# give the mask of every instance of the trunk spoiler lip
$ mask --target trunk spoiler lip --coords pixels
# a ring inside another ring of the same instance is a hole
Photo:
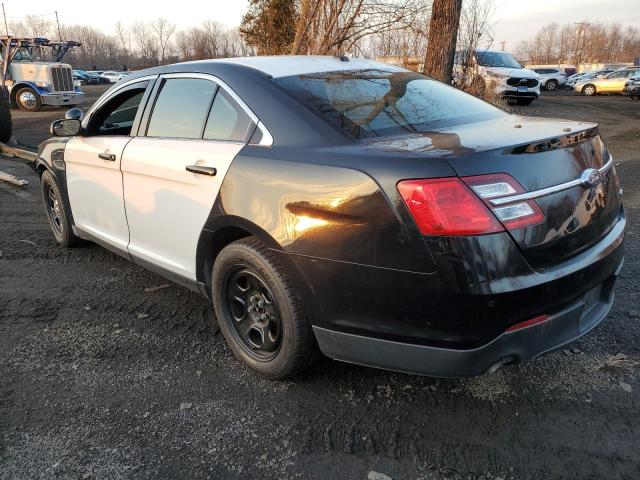
[[[489,200],[493,206],[499,206],[522,201],[534,199],[563,191],[579,186],[584,186],[584,172],[582,176],[574,180],[556,185],[541,189],[508,196],[500,197]],[[613,158],[610,152],[608,160],[600,169],[587,169],[585,172],[596,171],[601,176],[603,175],[611,169],[613,165]]]
[[[563,128],[563,133],[556,136],[545,138],[547,139],[537,140],[506,148],[504,151],[507,154],[520,154],[535,153],[562,148],[578,144],[595,137],[599,136],[599,128],[597,124],[592,124],[575,132],[571,132],[571,128],[567,127]]]

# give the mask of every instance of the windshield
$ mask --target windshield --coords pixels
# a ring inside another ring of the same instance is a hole
[[[32,58],[29,52],[26,48],[19,48],[16,52],[15,57],[14,55],[13,61],[32,61]]]
[[[363,70],[324,72],[276,78],[276,83],[289,93],[316,111],[326,120],[358,138],[374,137],[393,134],[421,132],[447,126],[478,121],[505,115],[502,111],[461,91],[414,72],[399,70],[368,69]]]
[[[521,64],[518,63],[512,55],[508,53],[494,52],[476,52],[476,58],[478,63],[483,66],[492,67],[497,67],[516,68],[520,69],[523,68]]]

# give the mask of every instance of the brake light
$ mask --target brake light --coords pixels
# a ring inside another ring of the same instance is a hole
[[[509,175],[502,173],[467,177],[463,177],[462,180],[482,199],[504,226],[508,230],[513,230],[537,224],[543,221],[546,218],[540,208],[534,200],[529,200],[505,204],[495,208],[489,201],[492,199],[525,192],[522,186],[514,179]]]
[[[480,198],[474,194],[464,182],[454,177],[432,179],[406,180],[398,183],[397,188],[407,206],[421,233],[427,235],[453,236],[464,235],[476,235],[499,232],[504,229]]]

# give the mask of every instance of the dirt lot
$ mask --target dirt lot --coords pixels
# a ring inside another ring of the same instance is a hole
[[[369,472],[381,472],[393,478],[454,479],[640,478],[640,373],[637,362],[612,362],[614,354],[640,357],[640,225],[640,104],[621,97],[582,98],[559,92],[547,95],[519,113],[597,121],[617,161],[625,189],[625,201],[629,220],[626,264],[617,287],[615,305],[607,320],[592,334],[564,350],[523,365],[509,366],[490,376],[464,380],[440,380],[386,372],[325,360],[297,381],[276,383],[260,379],[235,362],[211,319],[210,308],[199,296],[177,286],[149,292],[144,289],[168,283],[96,246],[67,250],[57,247],[49,233],[40,202],[37,177],[22,163],[0,158],[0,169],[30,180],[30,185],[23,189],[0,185],[0,479],[52,478],[310,478],[379,478]],[[26,144],[35,144],[45,137],[49,121],[62,115],[58,109],[37,114],[15,114],[16,137]]]

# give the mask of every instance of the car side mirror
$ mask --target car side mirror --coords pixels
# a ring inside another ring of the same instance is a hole
[[[76,136],[80,131],[81,127],[81,123],[79,119],[63,119],[52,122],[50,129],[50,133],[55,136],[63,137]]]
[[[73,119],[82,120],[84,113],[80,108],[70,108],[65,114],[65,119]]]

